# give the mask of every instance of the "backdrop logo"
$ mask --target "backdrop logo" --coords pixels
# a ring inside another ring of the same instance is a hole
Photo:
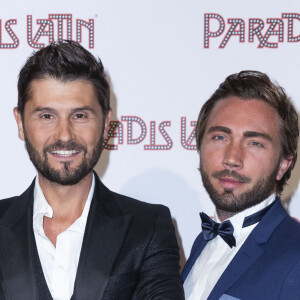
[[[30,47],[37,49],[43,48],[47,44],[57,40],[59,41],[65,39],[67,40],[76,39],[77,42],[82,43],[83,37],[83,31],[87,42],[87,47],[94,48],[94,19],[85,20],[77,18],[74,22],[72,14],[49,14],[47,19],[34,19],[31,15],[27,15],[26,26],[20,26],[27,29],[27,42]],[[0,49],[14,49],[18,47],[20,43],[20,41],[14,30],[18,24],[17,19],[10,19],[5,21],[0,18]],[[73,37],[73,33],[75,33],[75,38]]]
[[[246,39],[250,43],[256,42],[258,48],[277,48],[279,43],[285,42],[289,43],[300,42],[300,14],[296,13],[282,13],[281,18],[268,18],[264,20],[260,18],[250,18],[246,21],[240,18],[228,18],[226,23],[221,15],[214,13],[206,13],[204,16],[204,48],[210,48],[210,43],[211,39],[220,39],[219,48],[225,48],[229,42],[234,43],[238,40],[240,43],[244,43]],[[238,36],[234,39],[230,39],[234,36]]]
[[[118,150],[120,145],[124,145],[124,135],[126,135],[126,141],[127,145],[137,145],[143,143],[144,150],[171,150],[174,143],[172,138],[167,129],[171,127],[171,121],[161,121],[157,127],[156,121],[150,121],[149,126],[142,118],[135,116],[122,116],[120,121],[111,121],[108,133],[108,137],[104,143],[104,148],[108,150]],[[187,125],[186,117],[181,117],[180,136],[180,143],[183,148],[187,150],[196,150],[195,141],[195,131],[196,121],[191,121],[189,125]]]

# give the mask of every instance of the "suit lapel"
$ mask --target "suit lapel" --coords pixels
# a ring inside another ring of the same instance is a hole
[[[101,299],[107,284],[108,279],[112,271],[114,263],[123,244],[131,219],[131,214],[123,215],[114,198],[113,194],[103,185],[95,174],[96,181],[94,194],[86,227],[74,288],[74,293],[72,299]]]
[[[208,298],[208,300],[219,299],[256,261],[264,252],[262,244],[266,243],[273,232],[276,228],[282,221],[287,215],[282,206],[279,197],[273,206],[254,229],[246,240],[242,247],[237,253],[220,278]]]
[[[33,254],[33,238],[34,238],[32,226],[33,193],[34,187],[34,181],[31,186],[16,200],[13,203],[1,217],[0,220],[0,239],[1,243],[0,248],[0,275],[4,293],[7,299],[37,299],[37,293],[35,280]]]
[[[209,300],[215,299],[219,299],[248,269],[263,253],[262,249],[257,243],[254,239],[249,236],[244,244],[235,256],[222,275],[212,291],[208,299]]]

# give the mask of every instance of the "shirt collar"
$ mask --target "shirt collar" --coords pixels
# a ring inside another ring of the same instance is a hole
[[[53,210],[47,201],[40,186],[38,176],[38,174],[35,180],[34,196],[33,213],[33,223],[42,223],[37,220],[41,220],[45,216],[51,218],[53,217]],[[95,179],[93,174],[91,187],[81,216],[66,230],[70,230],[83,233],[84,232],[90,207],[94,192],[95,184]]]
[[[35,220],[39,214],[41,214],[50,218],[52,218],[53,214],[53,210],[45,198],[40,186],[39,181],[38,175],[37,174],[35,181],[34,196],[33,215],[33,220]]]
[[[251,207],[243,211],[236,214],[227,220],[231,220],[229,221],[233,224],[234,231],[233,235],[237,238],[240,234],[242,230],[245,217],[249,216],[263,209],[275,201],[276,197],[276,193],[272,193],[269,197],[258,204]],[[221,223],[217,215],[216,209],[214,215],[214,220],[219,223]]]

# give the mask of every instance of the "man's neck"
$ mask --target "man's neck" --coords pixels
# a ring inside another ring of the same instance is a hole
[[[236,213],[228,212],[220,209],[216,209],[218,217],[221,222],[226,221],[224,220],[228,219],[236,214],[238,213]]]
[[[217,216],[220,222],[222,222],[232,217],[237,214],[241,213],[242,211],[246,211],[246,214],[249,214],[249,211],[253,213],[254,213],[259,210],[264,208],[266,206],[275,201],[276,197],[275,191],[272,191],[272,192],[269,196],[262,200],[245,209],[238,212],[229,212],[216,207],[216,210]]]
[[[51,182],[44,177],[39,173],[39,183],[42,191],[47,201],[53,210],[53,218],[72,219],[77,219],[81,215],[92,184],[93,173],[91,172],[78,183],[74,185],[66,185],[66,186]]]
[[[82,214],[91,186],[93,177],[93,173],[91,172],[77,184],[66,186],[59,185],[49,181],[40,174],[39,175],[39,184],[46,200],[53,210],[53,214],[52,218],[44,217],[43,223],[44,231],[49,240],[56,246],[56,240],[58,235],[68,229]]]

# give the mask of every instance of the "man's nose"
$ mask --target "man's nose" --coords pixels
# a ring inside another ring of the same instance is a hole
[[[57,122],[57,126],[55,134],[55,139],[60,140],[64,142],[67,142],[75,139],[75,135],[70,120],[66,119],[60,119],[58,123]]]
[[[238,143],[236,143],[233,142],[228,145],[227,145],[225,149],[223,161],[222,162],[225,168],[229,168],[231,169],[238,170],[242,168],[243,166],[243,149],[241,144],[237,142]]]

